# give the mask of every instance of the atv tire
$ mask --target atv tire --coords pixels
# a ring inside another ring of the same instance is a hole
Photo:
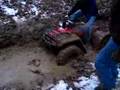
[[[80,48],[75,45],[71,45],[63,49],[58,53],[56,61],[57,65],[64,65],[68,63],[68,61],[69,61],[74,58],[76,58],[82,54],[82,52]]]

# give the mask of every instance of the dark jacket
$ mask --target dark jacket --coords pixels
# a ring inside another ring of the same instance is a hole
[[[78,10],[81,9],[84,15],[91,16],[96,16],[97,15],[97,11],[96,0],[78,0],[74,6],[73,7],[68,14],[69,16]]]
[[[113,5],[111,9],[111,16],[110,29],[111,34],[114,40],[117,44],[120,44],[120,0],[114,0],[113,3]]]

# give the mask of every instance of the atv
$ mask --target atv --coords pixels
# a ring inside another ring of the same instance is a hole
[[[85,33],[77,30],[76,28],[75,30],[75,27],[76,25],[72,23],[68,20],[66,20],[62,22],[59,22],[59,26],[57,28],[53,29],[47,29],[43,30],[42,35],[41,33],[42,43],[44,43],[44,46],[48,47],[46,48],[51,50],[48,51],[53,51],[55,53],[56,57],[56,61],[58,65],[64,65],[68,63],[68,61],[69,61],[76,58],[80,57],[80,58],[84,56],[87,52],[86,44],[88,44],[85,41],[84,37]],[[95,49],[100,50],[100,48],[102,48],[107,41],[109,37],[109,35],[104,37],[105,38],[99,38],[96,32],[94,31],[97,31],[97,27],[96,30],[93,31],[91,40],[90,41],[91,46]]]
[[[58,65],[64,65],[68,63],[68,61],[74,58],[76,58],[82,55],[82,56],[87,52],[85,47],[85,43],[83,41],[83,37],[84,33],[78,31],[73,29],[74,25],[72,24],[71,23],[69,20],[65,20],[67,21],[59,22],[59,27],[54,29],[47,29],[42,32],[41,36],[42,40],[47,47],[48,48],[55,53],[57,57],[56,61]]]

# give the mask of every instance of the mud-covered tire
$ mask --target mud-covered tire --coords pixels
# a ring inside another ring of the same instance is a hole
[[[83,54],[80,48],[75,45],[71,45],[63,49],[58,53],[56,61],[57,65],[64,65],[68,63],[68,61],[69,61],[74,58],[76,58],[82,54]]]

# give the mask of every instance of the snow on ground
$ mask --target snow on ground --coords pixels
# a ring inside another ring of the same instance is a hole
[[[31,8],[31,13],[34,12],[36,16],[37,14],[38,16],[38,8],[34,5],[32,5]]]
[[[120,66],[118,69],[118,77],[117,81],[120,82]]]
[[[44,0],[35,0],[31,3],[27,3],[27,1],[25,0],[19,0],[15,1],[17,0],[13,1],[9,0],[3,1],[5,0],[0,0],[0,10],[1,8],[4,13],[5,14],[9,16],[10,14],[13,18],[13,19],[17,17],[18,18],[20,19],[20,20],[16,19],[15,20],[15,21],[18,20],[17,22],[19,22],[21,19],[22,18],[25,18],[26,20],[31,19],[39,15],[39,18],[44,19],[54,17],[56,15],[60,15],[62,10],[64,12],[65,12],[69,9],[68,8],[70,9],[69,4],[68,6],[64,0],[62,0],[58,7],[53,8],[55,7],[48,5],[45,4]],[[54,5],[52,2],[51,5],[53,4]],[[47,5],[47,9],[46,7]],[[45,9],[47,10],[44,10]]]
[[[74,82],[74,85],[75,87],[80,89],[81,90],[94,90],[94,88],[98,86],[99,82],[98,77],[96,75],[92,74],[89,78],[84,76],[80,77],[79,77],[78,81],[80,82]]]
[[[19,2],[24,5],[26,5],[26,2],[24,1]]]
[[[13,19],[17,24],[20,24],[26,21],[26,18],[24,17],[20,18],[19,16],[14,16]]]
[[[66,83],[62,80],[60,80],[58,84],[52,88],[50,89],[53,90],[73,90],[70,86],[68,89],[68,84]]]
[[[1,5],[1,7],[5,13],[5,14],[10,15],[14,15],[19,11],[12,8],[10,8],[4,5]]]
[[[82,76],[78,78],[78,80],[73,82],[73,85],[77,88],[81,90],[94,90],[96,86],[97,87],[100,83],[97,76],[93,73],[94,74],[89,75],[91,76],[89,77]],[[58,84],[54,85],[50,90],[73,90],[71,87],[70,88],[68,84],[63,81],[65,80],[60,80]],[[116,85],[118,83],[120,83],[120,68],[118,68],[118,72],[119,72],[117,81]],[[92,62],[91,64],[94,66],[94,65]]]
[[[94,90],[96,86],[97,87],[98,86],[100,82],[99,81],[97,76],[93,73],[89,76],[91,77],[88,77],[82,76],[78,78],[78,80],[73,82],[73,85],[77,88],[81,90]],[[60,80],[59,83],[52,88],[50,89],[53,90],[74,90],[71,88],[67,88],[70,86],[62,80]],[[90,63],[92,66],[94,70],[95,68],[94,63]]]
[[[15,21],[18,22],[26,21],[28,19],[24,16],[21,16],[17,13],[23,13],[18,11],[21,10],[19,9],[24,10],[22,9],[27,10],[28,13],[30,17],[28,18],[32,18],[38,15],[39,14],[39,10],[38,9],[34,4],[35,3],[28,5],[28,8],[26,9],[26,3],[27,5],[26,1],[18,1],[17,3],[21,5],[22,8],[18,8],[18,6],[13,7],[12,3],[10,3],[10,0],[7,2],[6,3],[2,0],[0,0],[0,7],[4,13],[5,14],[9,16],[9,15],[12,16]]]
[[[3,3],[3,2],[4,1],[0,0],[0,5]]]
[[[73,82],[73,83],[75,87],[81,90],[94,90],[94,88],[98,86],[99,82],[99,81],[96,75],[92,74],[89,78],[84,76],[78,78],[78,81]],[[70,86],[68,89],[68,84],[66,83],[62,80],[60,80],[59,83],[49,90],[73,90]]]

